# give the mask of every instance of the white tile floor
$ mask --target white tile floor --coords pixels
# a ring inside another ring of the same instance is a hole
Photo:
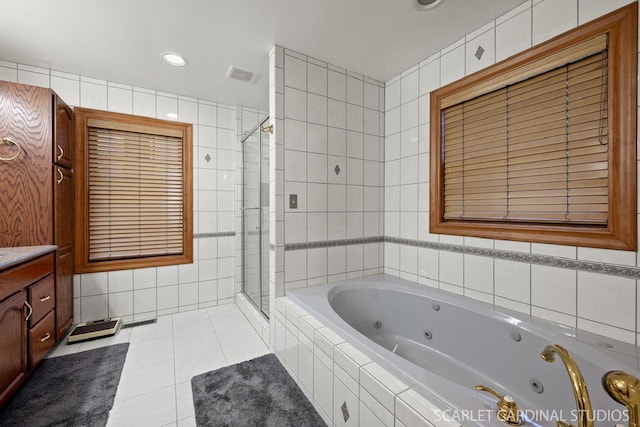
[[[109,416],[108,427],[117,426],[196,426],[191,389],[191,378],[195,375],[257,357],[269,353],[268,349],[236,305],[230,304],[211,308],[160,317],[155,324],[123,329],[114,337],[72,345],[62,344],[53,351],[49,357],[79,352],[107,345],[125,342],[130,343],[114,404]]]

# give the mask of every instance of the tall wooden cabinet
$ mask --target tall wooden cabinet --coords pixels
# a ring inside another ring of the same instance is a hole
[[[56,338],[62,337],[72,322],[73,314],[73,217],[74,213],[73,200],[73,155],[72,151],[73,143],[73,111],[56,94],[52,92],[54,139],[53,137],[54,187],[53,195],[54,211],[53,220],[54,242],[57,246],[55,267],[56,283]]]
[[[71,324],[73,315],[73,156],[72,149],[73,111],[50,89],[0,81],[0,158],[9,159],[17,155],[15,159],[6,161],[0,160],[0,247],[47,245],[54,244],[58,246],[55,256],[55,321],[56,339],[60,338]]]

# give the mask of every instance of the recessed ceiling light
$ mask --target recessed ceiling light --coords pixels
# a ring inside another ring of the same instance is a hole
[[[439,5],[442,1],[443,0],[412,0],[413,7],[419,10],[428,10],[433,8]]]
[[[186,66],[188,64],[186,60],[181,56],[177,54],[173,53],[163,53],[162,56],[163,60],[168,64],[173,66],[180,67]]]

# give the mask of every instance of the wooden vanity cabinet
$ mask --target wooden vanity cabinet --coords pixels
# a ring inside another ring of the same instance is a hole
[[[46,353],[52,348],[55,342],[55,303],[54,254],[50,253],[7,269],[0,272],[0,408],[4,405]]]
[[[3,405],[22,383],[27,373],[27,331],[24,311],[27,292],[23,290],[10,297],[0,303],[0,347],[3,351],[0,351],[0,407]]]
[[[0,161],[0,210],[0,247],[51,245],[56,244],[58,248],[55,258],[55,278],[56,312],[54,316],[55,328],[55,340],[60,339],[72,323],[73,311],[73,191],[73,110],[51,89],[0,81],[0,138],[10,138],[20,145],[22,153],[13,161]],[[18,151],[14,145],[0,144],[0,157],[10,157]]]

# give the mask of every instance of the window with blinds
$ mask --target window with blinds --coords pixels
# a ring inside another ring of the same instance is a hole
[[[83,109],[76,109],[83,123],[81,151],[83,171],[79,187],[82,210],[80,245],[81,264],[92,271],[117,269],[191,262],[192,254],[191,175],[191,125],[176,123]]]
[[[606,38],[597,45],[597,52],[536,76],[443,109],[444,179],[445,219],[454,219],[535,222],[608,224],[608,188],[607,59]]]
[[[636,249],[636,90],[637,60],[634,56],[637,39],[626,33],[637,26],[637,3],[587,24],[431,94],[431,165],[432,169],[430,227],[432,233],[439,233],[622,249]]]

